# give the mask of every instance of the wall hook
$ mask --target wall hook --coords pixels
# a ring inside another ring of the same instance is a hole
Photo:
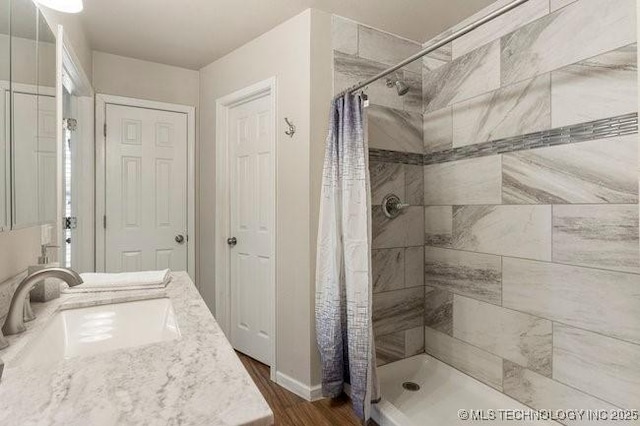
[[[292,138],[296,132],[296,126],[287,118],[289,117],[285,117],[284,119],[289,128],[285,133],[288,136]]]

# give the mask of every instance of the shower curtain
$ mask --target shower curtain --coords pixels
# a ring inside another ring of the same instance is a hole
[[[316,294],[316,323],[317,339],[322,361],[322,384],[323,396],[337,398],[343,391],[346,382],[350,385],[350,394],[356,414],[363,420],[369,420],[371,401],[378,399],[378,387],[375,369],[375,355],[372,324],[372,282],[370,248],[371,233],[370,188],[368,169],[368,150],[364,128],[363,101],[361,96],[348,94],[335,98],[331,106],[329,134],[327,138],[323,174],[317,253]]]

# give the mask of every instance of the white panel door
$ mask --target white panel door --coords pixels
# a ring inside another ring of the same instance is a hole
[[[106,110],[107,135],[106,140],[106,199],[105,272],[126,272],[169,268],[176,271],[187,271],[187,114],[127,106],[108,104]]]
[[[233,346],[238,350],[266,364],[271,365],[272,313],[274,306],[272,291],[274,268],[274,202],[275,182],[274,178],[273,135],[270,96],[265,96],[229,109],[228,126],[230,157],[230,216],[231,236],[237,240],[236,245],[230,244],[231,336]]]

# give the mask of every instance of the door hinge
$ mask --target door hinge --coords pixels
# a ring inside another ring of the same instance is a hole
[[[72,132],[77,130],[77,120],[73,118],[66,118],[64,119],[63,120],[63,127],[67,130],[72,131]]]
[[[105,139],[107,136],[107,124],[105,123],[103,127],[103,131]]]
[[[63,229],[68,230],[76,229],[77,227],[77,217],[64,217],[63,220]]]
[[[106,229],[107,227],[107,218],[105,214],[103,217],[103,228]]]

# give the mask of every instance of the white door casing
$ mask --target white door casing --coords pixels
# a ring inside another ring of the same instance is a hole
[[[277,114],[276,107],[276,79],[270,78],[217,100],[216,129],[216,206],[215,249],[216,281],[216,318],[235,348],[271,366],[271,376],[275,381],[276,367],[276,340],[275,336],[276,312],[275,308],[276,280],[276,154],[275,118]],[[226,240],[231,237],[237,238],[237,245],[232,247]]]
[[[157,110],[137,107],[109,104],[106,108],[107,135],[106,140],[106,211],[105,268],[107,272],[127,272],[170,268],[177,271],[187,269],[187,116],[183,113]]]
[[[273,228],[273,179],[271,167],[272,155],[271,139],[273,132],[269,96],[263,96],[230,108],[229,113],[230,183],[231,193],[230,214],[231,236],[237,239],[237,245],[230,247],[231,319],[231,339],[235,348],[267,365],[271,364],[270,353],[272,324],[268,308],[273,304],[270,289],[270,281],[274,267],[272,250]]]

